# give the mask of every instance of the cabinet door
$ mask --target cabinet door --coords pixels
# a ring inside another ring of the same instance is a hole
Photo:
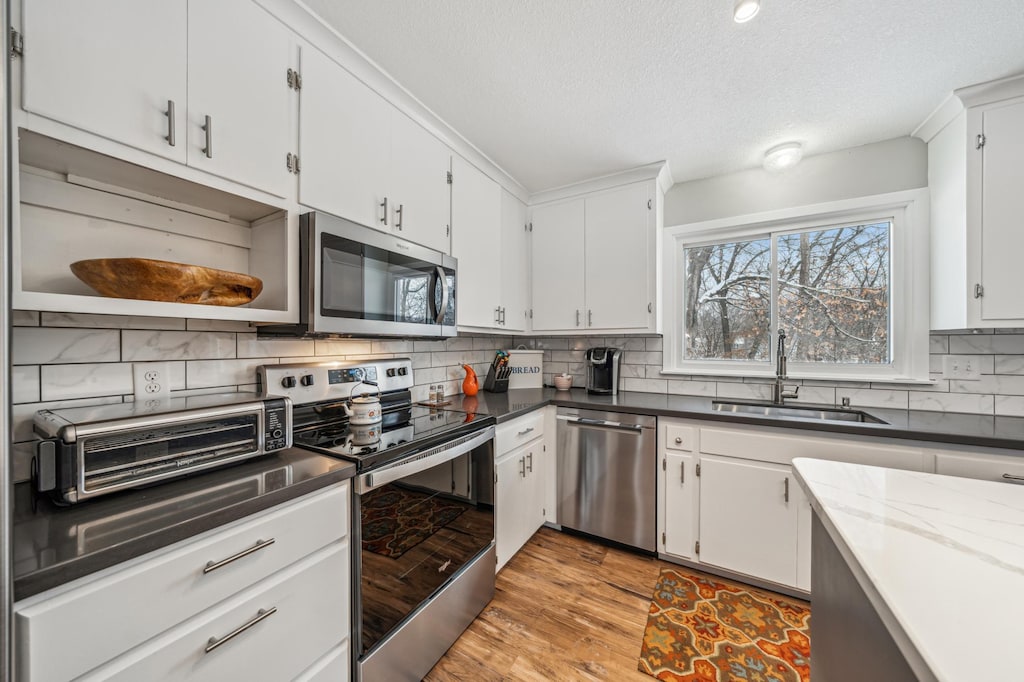
[[[664,471],[665,531],[665,541],[664,552],[678,557],[690,559],[694,558],[699,514],[695,458],[693,454],[668,451],[663,455],[665,463]]]
[[[527,293],[529,278],[528,251],[528,234],[526,228],[526,206],[509,192],[502,190],[501,264],[501,304],[504,309],[501,326],[505,329],[516,331],[526,330],[527,314]]]
[[[987,110],[983,114],[983,129],[986,141],[982,151],[982,230],[981,247],[982,251],[981,276],[984,289],[981,305],[982,319],[1024,319],[1024,297],[1020,297],[1020,255],[1024,250],[1024,230],[1021,225],[1024,214],[1024,192],[1020,191],[1024,172],[1024,101]]]
[[[376,229],[385,229],[383,205],[386,198],[391,145],[390,136],[391,106],[347,71],[317,50],[308,47],[302,51],[302,68],[303,86],[300,92],[300,149],[299,199],[302,204]]]
[[[451,190],[447,180],[451,157],[447,146],[397,109],[392,109],[392,124],[391,179],[389,191],[392,198],[392,230],[404,238],[444,253],[451,253],[450,231],[451,209]]]
[[[263,9],[250,0],[191,0],[188,5],[188,164],[237,182],[285,197],[294,178],[287,168],[286,154],[295,152],[289,115],[292,91],[288,86],[286,76],[294,46],[290,31]]]
[[[61,0],[31,0],[23,3],[24,29],[29,46],[24,55],[22,104],[26,110],[152,153],[184,163],[186,146],[185,131],[187,84],[187,6],[185,0],[98,0],[91,2],[65,2]],[[169,131],[168,101],[174,101],[174,147],[167,138]]]
[[[521,546],[520,540],[522,533],[522,520],[525,504],[522,493],[524,486],[523,481],[525,477],[525,448],[520,448],[504,456],[496,463],[495,508],[495,533],[497,560],[497,571],[502,568]]]
[[[532,260],[532,323],[534,331],[581,329],[584,322],[585,278],[584,259],[584,199],[579,199],[561,203],[534,207],[532,214],[531,250]]]
[[[545,474],[547,454],[545,450],[543,439],[537,439],[527,448],[526,461],[526,470],[524,498],[528,501],[523,518],[521,542],[520,546],[525,545],[544,522],[546,493],[546,478]]]
[[[499,185],[460,157],[454,156],[452,160],[453,175],[452,196],[452,254],[458,259],[457,322],[459,326],[498,327],[498,308],[500,304],[501,270],[502,264],[500,255],[501,237],[501,190]]]
[[[654,237],[650,228],[653,218],[653,203],[649,183],[638,183],[586,198],[585,267],[587,326],[591,328],[618,329],[623,328],[647,328],[652,315],[648,308],[653,304],[649,285],[652,267],[650,242]]]
[[[797,550],[798,506],[791,487],[796,485],[788,466],[715,457],[702,454],[700,458],[701,470],[700,513],[700,561],[733,571],[795,587],[797,575]]]

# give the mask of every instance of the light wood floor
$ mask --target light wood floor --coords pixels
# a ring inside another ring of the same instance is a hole
[[[496,597],[424,679],[436,682],[454,680],[464,681],[533,680],[539,681],[604,680],[650,682],[654,679],[636,670],[650,600],[661,568],[672,564],[610,548],[578,537],[542,528],[497,576]]]

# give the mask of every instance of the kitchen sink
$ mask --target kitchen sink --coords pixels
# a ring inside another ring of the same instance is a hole
[[[824,407],[783,405],[776,405],[767,403],[712,401],[712,409],[717,412],[728,412],[778,418],[793,418],[829,421],[887,424],[885,421],[867,413],[860,411],[847,409],[832,409]]]

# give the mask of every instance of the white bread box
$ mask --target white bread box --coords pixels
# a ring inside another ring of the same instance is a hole
[[[541,388],[543,384],[543,350],[518,350],[512,349],[506,351],[509,355],[507,366],[511,371],[509,378],[509,389],[534,388]]]

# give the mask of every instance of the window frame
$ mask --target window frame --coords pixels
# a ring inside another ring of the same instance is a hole
[[[777,236],[801,231],[891,220],[890,245],[890,307],[891,358],[888,364],[852,364],[788,362],[788,374],[790,378],[839,381],[846,380],[903,383],[928,383],[929,270],[928,190],[924,188],[790,208],[668,227],[663,232],[664,295],[665,313],[663,364],[662,374],[673,375],[773,377],[775,373],[777,313]],[[773,299],[771,303],[772,328],[769,361],[724,360],[683,360],[683,293],[685,267],[683,248],[688,247],[770,237]]]

